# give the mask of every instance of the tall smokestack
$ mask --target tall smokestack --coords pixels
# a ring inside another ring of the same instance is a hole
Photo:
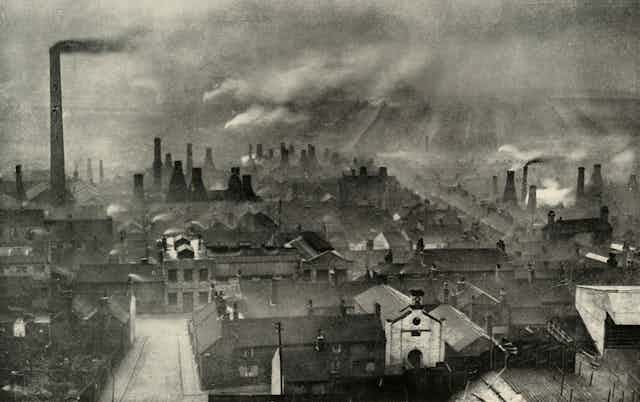
[[[499,176],[495,175],[493,176],[492,177],[492,196],[494,200],[497,200],[499,196],[498,183],[498,177]]]
[[[286,147],[285,143],[281,143],[280,146],[280,157],[281,155],[280,165],[283,167],[287,167],[289,164],[289,152],[287,148]]]
[[[154,141],[154,158],[152,167],[153,173],[153,185],[156,190],[160,189],[162,185],[162,168],[161,143],[161,138],[155,136]]]
[[[60,57],[60,49],[55,45],[49,49],[50,63],[50,176],[52,203],[58,205],[64,204],[67,200],[66,193],[65,160],[64,159],[64,145],[61,88]]]
[[[517,204],[517,198],[515,184],[515,172],[512,170],[508,170],[503,197],[503,203]]]
[[[601,164],[596,164],[593,166],[593,170],[591,178],[591,185],[590,192],[593,197],[599,197],[602,195],[604,184],[603,186],[603,181],[601,169]]]
[[[193,167],[193,148],[191,143],[187,143],[186,158],[186,181],[190,183],[192,169]]]
[[[189,188],[189,199],[192,201],[208,201],[207,192],[204,185],[202,177],[202,168],[192,168],[191,181]]]
[[[537,188],[534,184],[529,187],[528,200],[527,209],[530,214],[535,214],[537,207]]]
[[[173,175],[172,175],[167,196],[167,202],[183,202],[186,200],[186,196],[187,188],[184,175],[182,168],[182,161],[175,161],[174,164]]]
[[[523,177],[522,175],[521,192],[521,201],[524,203],[526,199],[527,195],[528,177],[528,166],[525,164],[522,170]]]
[[[206,151],[204,164],[205,168],[211,169],[215,168],[215,165],[213,159],[212,152],[212,148],[207,146]]]
[[[263,159],[263,144],[260,143],[256,145],[256,158],[259,159]]]
[[[69,200],[67,196],[66,187],[64,152],[63,117],[61,84],[60,61],[60,54],[77,52],[92,53],[115,52],[125,50],[129,44],[129,38],[125,37],[105,39],[67,40],[55,43],[49,50],[50,66],[50,164],[51,202],[57,205],[63,204]]]
[[[581,166],[578,169],[577,183],[576,192],[576,200],[581,202],[584,198],[585,194],[585,168]]]
[[[100,159],[99,162],[99,178],[101,185],[104,181],[104,173],[103,160]]]
[[[628,186],[628,190],[631,192],[636,193],[638,192],[638,183],[636,174],[631,174],[629,180]]]
[[[22,202],[26,200],[26,194],[23,182],[22,170],[22,166],[19,164],[15,166],[15,171],[16,193],[16,197],[19,202]]]
[[[143,178],[144,178],[143,174],[134,174],[133,179],[134,179],[133,192],[134,200],[137,202],[144,202],[144,183]]]
[[[92,162],[91,158],[88,158],[87,161],[87,180],[91,183],[93,183],[94,182],[93,177]]]
[[[168,188],[170,182],[173,175],[173,167],[174,169],[172,158],[172,154],[170,153],[166,153],[165,155],[165,159],[163,169],[163,188]]]

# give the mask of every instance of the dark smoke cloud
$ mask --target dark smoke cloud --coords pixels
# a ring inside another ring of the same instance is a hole
[[[11,164],[26,156],[47,161],[48,49],[57,41],[73,38],[114,38],[113,34],[144,26],[145,35],[133,35],[132,44],[94,43],[89,50],[126,49],[127,54],[67,55],[63,64],[64,105],[71,116],[64,121],[70,162],[89,153],[105,159],[106,167],[138,161],[134,169],[149,164],[138,156],[150,152],[153,136],[162,135],[167,151],[184,152],[185,139],[222,150],[215,153],[233,155],[235,142],[244,141],[240,149],[259,135],[278,143],[276,135],[290,138],[321,139],[324,135],[349,136],[352,132],[331,126],[335,121],[353,122],[353,132],[361,132],[359,102],[398,104],[447,105],[451,98],[463,104],[494,103],[496,97],[511,99],[545,97],[550,94],[566,96],[590,92],[637,95],[638,37],[638,6],[605,7],[598,1],[517,2],[505,0],[429,0],[412,2],[348,0],[302,2],[283,0],[264,2],[249,0],[192,0],[183,4],[170,0],[113,0],[109,2],[60,0],[44,2],[11,0],[0,3],[0,116],[0,140],[10,145],[2,148],[0,158]],[[257,116],[256,110],[264,112],[258,118],[241,120],[261,123],[243,126],[243,138],[228,134],[223,127],[237,117]],[[537,136],[507,125],[504,136]],[[549,116],[543,115],[538,121],[544,125]],[[505,138],[500,143],[521,144]]]
[[[142,36],[147,31],[141,27],[110,38],[94,38],[72,39],[68,39],[57,42],[49,50],[60,53],[97,53],[120,52],[131,51],[135,49],[135,39]]]

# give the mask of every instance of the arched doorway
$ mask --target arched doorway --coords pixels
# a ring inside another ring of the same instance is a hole
[[[417,369],[422,367],[423,355],[421,351],[416,349],[414,349],[409,352],[407,359],[411,366],[411,368]]]

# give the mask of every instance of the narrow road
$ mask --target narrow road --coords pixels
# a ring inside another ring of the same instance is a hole
[[[115,381],[115,388],[109,381],[105,386],[100,402],[111,402],[114,394],[114,401],[120,402],[147,401],[185,401],[194,402],[207,400],[206,394],[200,391],[198,376],[187,331],[187,319],[180,315],[148,315],[136,317],[136,343],[114,373]]]

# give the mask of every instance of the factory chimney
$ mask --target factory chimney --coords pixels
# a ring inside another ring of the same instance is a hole
[[[576,201],[579,201],[578,202],[583,200],[585,195],[585,168],[581,165],[578,169],[577,183],[576,192]]]
[[[499,176],[495,175],[493,176],[492,177],[492,195],[494,200],[497,200],[499,196],[498,187],[498,177]]]
[[[205,168],[212,169],[216,168],[215,167],[215,165],[213,161],[212,150],[211,146],[206,148],[205,159],[204,164]]]
[[[184,202],[186,199],[186,194],[187,188],[185,179],[182,168],[182,161],[175,161],[174,166],[173,173],[169,184],[169,188],[167,196],[167,202]]]
[[[299,163],[302,168],[303,166],[303,169],[307,169],[308,165],[307,152],[305,149],[302,149],[300,155],[300,159]]]
[[[26,194],[23,181],[22,170],[22,166],[19,164],[15,166],[15,171],[16,193],[16,197],[18,201],[22,203],[22,202],[26,200]]]
[[[263,144],[260,143],[256,145],[256,158],[259,159],[263,159]]]
[[[207,196],[207,192],[204,185],[202,177],[202,168],[192,168],[191,181],[189,188],[190,201],[206,201],[208,197]]]
[[[186,156],[186,182],[190,182],[191,178],[191,174],[193,166],[193,148],[191,143],[187,143]]]
[[[281,158],[280,163],[281,167],[287,167],[289,164],[289,151],[288,151],[284,142],[283,141],[280,145],[280,156]]]
[[[528,199],[527,209],[530,214],[535,214],[537,206],[537,196],[536,192],[537,190],[537,186],[533,185],[532,184],[529,188]]]
[[[503,202],[506,203],[517,204],[517,198],[515,184],[515,172],[512,170],[508,170],[503,197]]]
[[[269,160],[272,160],[274,158],[275,154],[275,152],[273,148],[269,148],[268,157]]]
[[[597,197],[601,197],[603,190],[603,180],[601,170],[601,164],[596,164],[593,166],[593,170],[591,178],[591,187],[590,192],[592,196]]]
[[[93,184],[94,181],[93,178],[92,161],[91,158],[88,158],[87,161],[87,180],[91,183]]]
[[[160,189],[162,184],[162,169],[161,144],[161,138],[155,136],[154,141],[154,158],[152,167],[153,175],[153,184],[155,189]]]
[[[144,189],[143,178],[144,178],[143,174],[134,174],[133,178],[134,180],[133,190],[134,200],[141,203],[144,202]]]
[[[246,175],[242,175],[242,192],[245,199],[250,200],[255,199],[256,197],[252,187],[252,176],[250,175],[244,174]]]
[[[52,203],[58,205],[64,204],[67,200],[66,194],[65,171],[64,148],[62,105],[61,83],[60,60],[60,50],[55,45],[49,49],[50,63],[50,176]]]
[[[99,160],[99,178],[101,185],[104,181],[104,175],[103,160]]]
[[[243,190],[242,183],[240,177],[240,167],[231,167],[231,175],[228,181],[228,185],[227,190],[230,194],[233,199],[238,199],[242,198],[242,194]]]
[[[629,180],[628,189],[630,192],[637,193],[638,191],[638,183],[636,174],[631,174]]]
[[[521,189],[521,199],[522,203],[525,203],[527,195],[528,177],[528,166],[525,164],[522,170],[522,174],[523,174],[522,178]]]

